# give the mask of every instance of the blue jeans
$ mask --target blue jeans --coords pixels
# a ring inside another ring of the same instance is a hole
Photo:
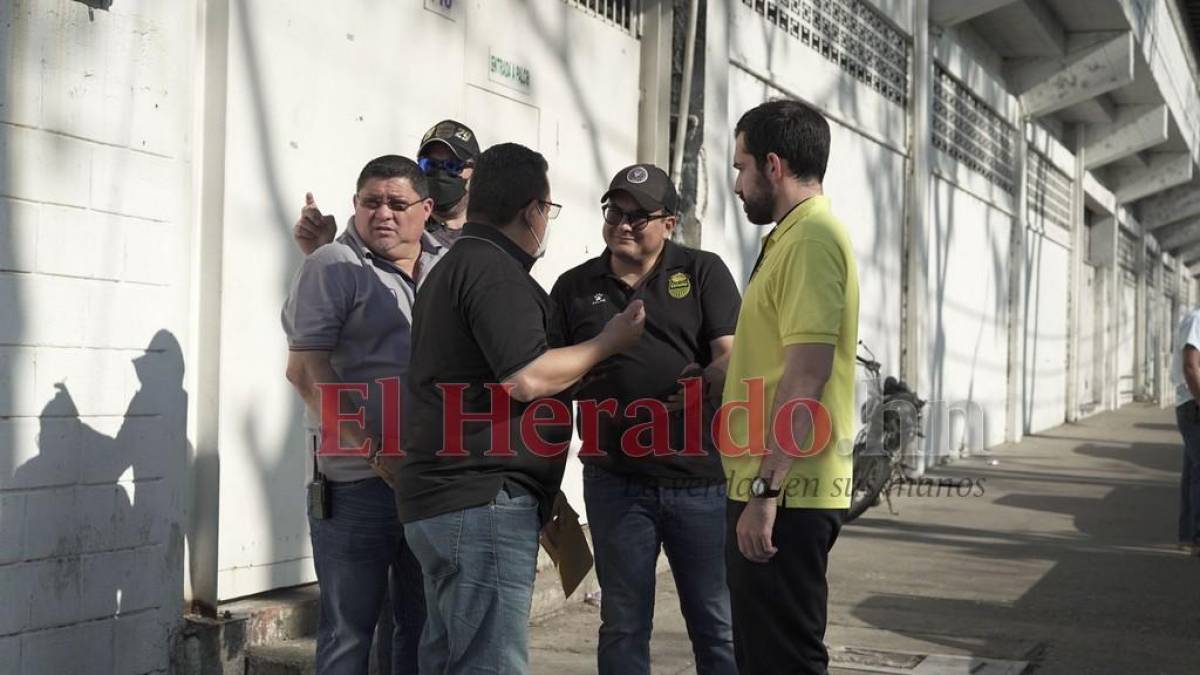
[[[1181,479],[1180,500],[1181,504],[1178,531],[1179,543],[1200,544],[1200,413],[1195,402],[1190,401],[1176,408],[1177,424],[1184,442],[1184,452]]]
[[[452,675],[476,673],[503,675],[523,675],[528,672],[528,629],[539,544],[540,519],[537,499],[521,488],[507,483],[489,504],[406,523],[405,532],[423,571],[428,614],[420,646],[420,673],[431,675]]]
[[[734,656],[730,601],[724,562],[726,497],[725,485],[666,488],[650,486],[593,466],[584,466],[584,489],[587,517],[592,536],[596,573],[602,590],[598,656],[599,674],[637,675],[650,673],[649,649],[655,598],[656,562],[661,548],[665,550],[676,584],[699,675],[737,673]]]
[[[390,647],[391,667],[392,675],[417,674],[417,650],[425,613],[420,567],[406,544],[402,526],[398,521],[393,490],[382,479],[375,478],[348,483],[330,483],[330,518],[309,520],[314,562],[321,593],[317,638],[316,671],[319,675],[360,675],[367,672],[374,632],[389,588],[394,628]]]

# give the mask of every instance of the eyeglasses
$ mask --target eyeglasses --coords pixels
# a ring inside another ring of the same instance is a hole
[[[403,212],[415,205],[423,203],[419,201],[410,203],[397,199],[385,200],[378,196],[370,196],[364,197],[360,196],[358,202],[359,206],[370,211],[376,211],[382,206],[386,204],[389,209],[394,212]]]
[[[462,172],[469,164],[468,162],[455,157],[440,160],[428,157],[420,157],[418,160],[418,166],[424,174],[429,174],[438,170],[443,170],[447,173],[453,176],[460,176]]]
[[[673,214],[654,214],[644,211],[627,212],[614,205],[606,204],[601,206],[605,223],[616,228],[627,221],[632,231],[636,233],[643,231],[649,224],[653,220],[669,217]]]
[[[543,200],[537,200],[539,204],[549,207],[545,211],[546,218],[549,220],[553,220],[558,217],[562,209],[563,205]]]

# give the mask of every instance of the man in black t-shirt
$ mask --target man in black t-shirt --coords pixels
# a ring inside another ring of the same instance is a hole
[[[710,431],[713,411],[718,406],[741,301],[732,275],[716,254],[675,245],[669,238],[677,223],[678,195],[667,174],[654,165],[638,164],[618,171],[603,199],[605,253],[562,274],[551,292],[560,330],[570,345],[594,338],[610,319],[638,300],[646,306],[646,330],[634,347],[609,359],[577,390],[586,506],[602,597],[598,660],[600,674],[648,675],[656,561],[663,548],[673,570],[699,673],[736,675],[724,561],[725,477]],[[683,377],[701,377],[684,396],[678,392]],[[668,425],[655,424],[672,407]]]
[[[408,397],[402,427],[404,456],[396,476],[397,508],[408,542],[422,567],[428,611],[420,654],[421,673],[465,673],[469,666],[486,666],[491,672],[517,675],[528,673],[528,624],[541,528],[559,489],[570,436],[570,410],[559,397],[602,360],[633,347],[640,337],[646,314],[638,301],[612,317],[592,338],[564,348],[552,329],[550,299],[528,272],[544,251],[548,225],[562,207],[552,202],[544,157],[518,144],[500,144],[480,154],[472,181],[469,220],[455,245],[427,277],[415,303]]]

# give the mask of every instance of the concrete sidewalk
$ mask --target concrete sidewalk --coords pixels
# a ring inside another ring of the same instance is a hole
[[[893,661],[896,667],[865,672],[1005,672],[962,662],[938,669],[914,655],[956,655],[1029,662],[1028,672],[1077,675],[1093,673],[1200,674],[1200,562],[1174,550],[1181,449],[1172,411],[1134,405],[1053,430],[931,472],[929,477],[971,482],[964,497],[925,484],[893,499],[898,516],[881,506],[844,530],[831,558],[830,624],[827,639],[838,658],[833,673],[853,673],[846,659],[855,650],[868,650],[867,662]],[[576,602],[567,610],[541,622],[533,632],[534,673],[593,673],[598,609]],[[688,641],[669,573],[661,576],[652,652],[656,673],[693,672]]]

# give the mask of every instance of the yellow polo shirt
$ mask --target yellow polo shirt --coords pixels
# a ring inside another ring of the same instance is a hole
[[[746,288],[735,334],[735,340],[724,391],[724,404],[751,400],[747,380],[760,377],[765,389],[765,412],[759,416],[763,429],[756,437],[769,440],[774,424],[770,418],[776,389],[784,370],[784,347],[797,344],[831,344],[835,346],[833,369],[820,403],[828,414],[828,443],[819,450],[812,449],[812,437],[797,449],[807,455],[792,462],[780,505],[789,508],[845,509],[849,507],[852,477],[852,448],[856,425],[854,393],[858,324],[859,292],[856,262],[845,227],[831,214],[829,198],[819,194],[800,203],[774,229],[765,242],[758,268]],[[758,475],[762,455],[749,449],[751,414],[737,409],[725,421],[727,432],[718,435],[731,500],[748,501],[751,481]]]

